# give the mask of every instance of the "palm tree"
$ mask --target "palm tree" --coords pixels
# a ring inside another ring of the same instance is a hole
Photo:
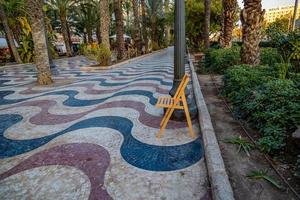
[[[6,16],[4,8],[2,4],[0,4],[0,19],[4,28],[5,33],[8,43],[13,55],[12,55],[17,63],[22,63],[22,61],[19,54],[16,46],[14,41],[14,37],[13,33],[10,28],[8,24],[7,16]]]
[[[145,46],[145,52],[143,53],[147,53],[148,51],[148,40],[147,25],[146,10],[146,5],[145,0],[141,0],[141,4],[142,16],[142,28],[143,42]]]
[[[124,24],[123,19],[122,4],[122,0],[114,0],[114,10],[116,22],[116,34],[117,52],[117,57],[120,61],[121,60],[124,58],[125,50],[124,33]]]
[[[36,66],[38,74],[37,75],[37,80],[38,84],[43,85],[47,85],[52,83],[51,73],[49,61],[48,47],[47,44],[46,30],[45,26],[44,15],[42,8],[43,4],[43,0],[27,0],[25,1],[26,7],[26,12],[28,16],[30,23],[32,31],[32,36],[34,44],[34,59]]]
[[[221,47],[226,48],[231,48],[232,44],[231,42],[232,38],[232,34],[234,26],[234,19],[236,14],[237,8],[237,1],[235,0],[224,0],[222,1],[223,9],[223,14],[222,29],[220,37],[220,43]]]
[[[110,49],[109,34],[110,18],[109,1],[110,0],[100,0],[99,6],[100,12],[100,29],[102,45],[106,47],[108,49]]]
[[[205,48],[208,49],[210,45],[209,39],[210,23],[210,18],[211,10],[210,6],[211,2],[210,0],[205,0],[204,3],[205,10],[205,14],[204,31],[204,38]]]
[[[170,41],[170,27],[168,23],[165,23],[165,35],[167,42],[168,45]],[[170,9],[170,5],[169,7],[170,2],[169,0],[165,0],[164,3],[164,11],[165,15],[169,13]]]
[[[152,49],[155,50],[159,49],[159,43],[158,45],[159,40],[158,27],[158,19],[161,17],[162,13],[162,1],[154,0],[148,0],[147,8],[147,12],[150,19],[151,27],[151,31]]]
[[[52,8],[53,9],[57,11],[60,19],[61,25],[61,29],[65,44],[67,52],[67,56],[71,57],[72,55],[71,41],[69,28],[67,19],[68,13],[68,11],[72,8],[75,3],[75,1],[71,0],[50,0],[49,3],[49,4]]]
[[[261,31],[263,23],[264,16],[265,10],[262,10],[262,7],[261,0],[244,0],[244,8],[242,9],[240,18],[242,23],[242,38],[243,44],[241,50],[241,59],[242,63],[252,65],[258,65],[260,62],[260,51],[259,44],[262,36]]]
[[[140,28],[140,22],[138,8],[138,0],[131,0],[132,2],[133,11],[134,17],[134,40],[135,46],[137,49],[137,54],[140,55],[141,55],[142,47],[141,43]]]

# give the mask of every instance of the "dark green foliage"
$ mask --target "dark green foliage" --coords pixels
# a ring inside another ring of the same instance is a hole
[[[259,45],[261,48],[267,47],[271,47],[274,48],[274,43],[271,41],[261,41]]]
[[[206,52],[205,56],[205,60],[204,62],[205,68],[209,69],[209,71],[216,73],[224,73],[225,70],[231,66],[236,65],[240,63],[239,50],[240,52],[239,48],[235,47],[234,47],[230,49],[210,49]]]
[[[224,79],[224,94],[230,101],[237,116],[246,120],[262,134],[262,138],[258,142],[261,148],[266,152],[275,153],[282,150],[291,134],[296,129],[296,125],[300,123],[300,91],[297,87],[297,83],[292,80],[282,80],[277,78],[278,76],[276,71],[272,68],[264,66],[252,67],[245,65],[231,67],[225,72]]]
[[[185,5],[186,9],[186,36],[189,40],[189,44],[191,49],[198,50],[196,51],[202,50],[203,46],[204,28],[204,21],[205,17],[204,12],[204,0],[187,0]],[[219,32],[221,28],[222,10],[222,1],[220,0],[214,0],[216,1],[211,1],[211,11],[210,30],[212,33]],[[235,20],[238,21],[238,18]]]
[[[291,32],[287,34],[281,34],[274,38],[272,41],[274,45],[278,50],[279,53],[282,57],[285,62],[290,62],[293,64],[294,70],[294,71],[299,72],[300,72],[299,65],[299,58],[300,54],[299,50],[300,40],[300,32]]]
[[[293,81],[289,80],[275,80],[267,82],[257,89],[250,101],[246,102],[245,108],[249,113],[249,119],[250,123],[257,128],[264,137],[259,141],[260,145],[263,149],[265,151],[274,153],[274,149],[276,151],[281,150],[284,146],[287,138],[289,138],[291,133],[296,130],[296,126],[300,121],[300,90],[295,87]]]
[[[261,48],[261,52],[260,57],[262,66],[263,65],[267,65],[272,66],[276,63],[277,63],[281,62],[281,58],[276,48],[272,48],[268,47],[269,48]]]
[[[235,66],[226,71],[224,75],[224,94],[228,97],[230,101],[233,106],[233,109],[237,115],[241,117],[246,116],[249,114],[245,109],[245,105],[255,92],[257,87],[270,80],[272,80],[275,78],[273,73],[270,71],[269,67],[261,66],[254,67],[247,65],[238,65],[240,66]]]
[[[240,47],[238,46],[233,46],[232,48],[228,49],[218,49],[216,44],[215,48],[210,48],[205,54],[204,67],[208,70],[206,71],[210,71],[214,73],[223,74],[225,70],[232,66],[240,64]],[[280,57],[276,49],[274,48],[261,48],[261,64],[264,65],[273,65],[276,63],[280,62]]]

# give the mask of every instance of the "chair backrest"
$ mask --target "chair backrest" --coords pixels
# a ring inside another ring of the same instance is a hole
[[[183,93],[184,95],[184,91],[187,85],[188,85],[189,79],[188,75],[186,74],[185,74],[176,92],[174,96],[175,99],[179,98]]]

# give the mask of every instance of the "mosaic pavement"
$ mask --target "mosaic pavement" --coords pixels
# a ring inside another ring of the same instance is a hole
[[[34,82],[36,78],[35,68],[31,65],[23,65],[0,68],[0,199],[152,199],[208,199],[207,186],[207,178],[200,135],[196,140],[189,139],[187,126],[185,122],[170,122],[161,140],[155,138],[164,111],[154,107],[158,96],[167,94],[172,85],[172,76],[173,48],[164,51],[116,68],[108,70],[95,70],[85,66],[92,63],[83,57],[55,60],[60,75],[54,76],[55,84],[47,87],[36,86]],[[198,122],[194,120],[194,131],[199,134]]]

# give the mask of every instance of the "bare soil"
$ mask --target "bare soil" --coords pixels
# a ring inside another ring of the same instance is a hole
[[[198,76],[204,97],[210,113],[212,121],[216,134],[225,164],[226,169],[230,179],[234,192],[235,198],[238,200],[293,200],[298,198],[281,182],[279,177],[266,161],[263,154],[257,150],[252,150],[249,158],[244,151],[237,152],[238,146],[224,142],[225,139],[240,135],[244,138],[248,140],[239,124],[232,116],[226,107],[218,93],[218,91],[215,87],[209,75],[200,75]],[[283,186],[284,189],[278,189],[264,180],[253,180],[246,177],[251,171],[256,171],[269,168],[268,175],[270,176]],[[221,76],[215,76],[215,80],[220,87],[222,84]]]

